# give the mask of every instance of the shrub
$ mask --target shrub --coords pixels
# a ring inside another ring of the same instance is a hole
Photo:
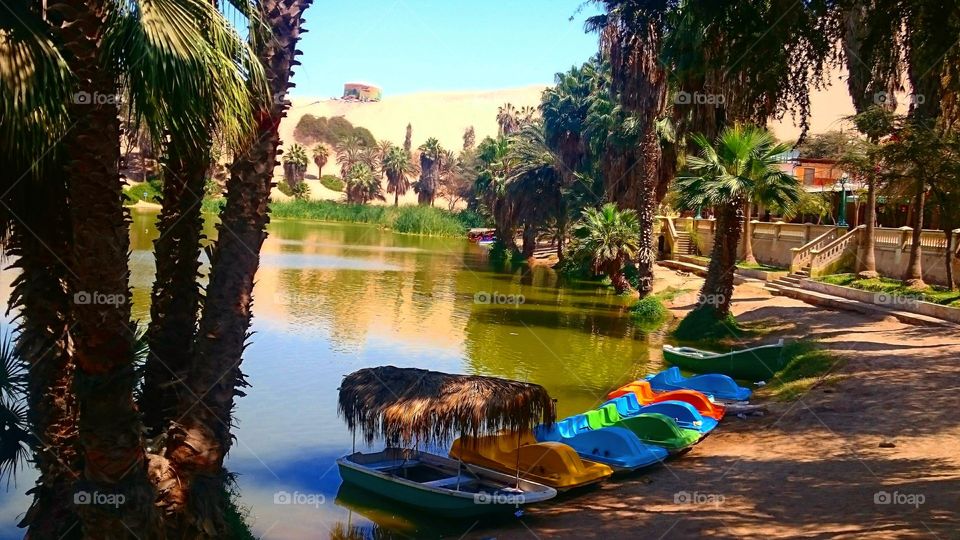
[[[294,139],[309,144],[320,142],[335,145],[352,137],[358,138],[368,147],[376,147],[376,139],[368,129],[361,127],[357,127],[343,117],[339,116],[330,118],[313,116],[308,114],[301,117],[294,130]]]
[[[711,306],[701,306],[694,309],[682,320],[672,334],[679,339],[694,341],[711,341],[739,337],[742,332],[732,314],[728,314],[723,317],[717,317],[715,308]]]
[[[159,203],[161,198],[162,184],[158,179],[151,179],[151,180],[134,185],[124,190],[127,199],[124,204],[132,205],[140,201]]]
[[[291,189],[292,196],[296,199],[301,200],[305,200],[309,199],[310,193],[309,186],[305,182],[301,182],[295,186]]]
[[[635,303],[630,309],[631,317],[634,321],[643,327],[655,328],[660,326],[663,322],[669,318],[670,313],[658,295],[648,295]]]
[[[319,181],[324,187],[333,191],[339,192],[343,192],[345,187],[345,183],[338,177],[334,175],[323,175]]]

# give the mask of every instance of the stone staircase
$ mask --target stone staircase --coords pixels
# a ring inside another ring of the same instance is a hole
[[[768,283],[765,288],[773,294],[776,295],[782,294],[784,289],[796,289],[801,287],[800,282],[805,279],[809,278],[810,265],[806,265],[799,270],[781,278]]]
[[[681,255],[690,255],[694,253],[693,249],[693,245],[690,233],[682,230],[678,230],[677,233],[675,246],[676,254]]]

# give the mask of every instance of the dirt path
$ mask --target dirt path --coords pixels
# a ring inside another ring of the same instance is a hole
[[[847,361],[841,372],[846,378],[834,384],[817,387],[798,401],[786,404],[772,403],[766,417],[746,419],[731,418],[690,453],[648,473],[611,481],[592,491],[562,498],[557,503],[531,510],[525,517],[495,535],[499,538],[759,538],[960,538],[960,334],[939,328],[923,328],[851,313],[827,310],[784,297],[774,297],[754,284],[736,287],[734,311],[739,320],[776,324],[774,335],[789,338],[813,336]],[[676,305],[677,310],[689,309],[689,305]]]

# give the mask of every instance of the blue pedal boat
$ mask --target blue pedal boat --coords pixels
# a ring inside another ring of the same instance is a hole
[[[703,416],[689,403],[671,400],[641,406],[633,393],[629,393],[609,401],[601,405],[599,410],[609,417],[612,423],[614,415],[618,419],[636,416],[641,414],[658,413],[674,419],[679,427],[696,431],[704,435],[716,428],[719,422],[713,418]]]
[[[581,458],[606,465],[613,469],[615,473],[627,473],[658,464],[668,457],[669,452],[663,447],[644,443],[630,430],[618,427],[607,427],[597,430],[584,429],[581,423],[581,430],[566,437],[563,432],[569,433],[568,428],[572,429],[573,423],[568,424],[563,428],[557,428],[566,421],[560,421],[548,429],[541,426],[534,430],[534,435],[538,442],[557,442],[565,444],[573,448]]]
[[[719,400],[731,402],[744,401],[748,400],[752,393],[750,389],[738,385],[731,377],[721,374],[707,374],[684,377],[678,367],[671,367],[654,375],[649,375],[645,378],[650,384],[653,390],[660,392],[685,389],[698,391],[712,396]]]

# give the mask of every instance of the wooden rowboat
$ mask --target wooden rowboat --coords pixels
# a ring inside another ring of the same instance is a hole
[[[783,354],[783,339],[776,344],[760,346],[727,353],[719,353],[701,350],[690,347],[675,347],[668,345],[664,345],[663,350],[664,360],[685,370],[697,373],[720,373],[737,379],[754,381],[767,380],[775,373],[784,367],[787,359]]]
[[[533,482],[473,465],[468,465],[440,456],[414,450],[390,448],[380,452],[367,454],[355,453],[336,460],[344,481],[404,504],[452,518],[470,517],[489,514],[514,512],[518,506],[539,502],[555,497],[557,493],[555,489]]]

